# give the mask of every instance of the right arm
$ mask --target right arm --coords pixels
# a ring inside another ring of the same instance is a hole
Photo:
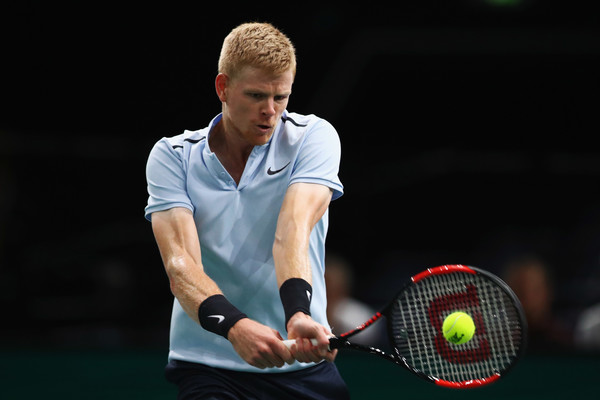
[[[156,212],[152,213],[152,227],[169,280],[172,293],[178,300],[184,310],[194,321],[199,322],[198,311],[200,306],[208,297],[222,293],[218,286],[205,272],[202,264],[200,244],[194,219],[191,211],[185,208],[173,208],[165,211]],[[227,337],[240,357],[250,364],[258,368],[275,367],[282,367],[285,361],[290,364],[295,361],[290,352],[283,343],[280,334],[275,330],[248,318],[243,318],[236,322],[229,331]]]
[[[185,311],[194,321],[198,322],[198,310],[202,302],[207,298],[213,295],[222,293],[215,282],[205,273],[202,265],[199,241],[191,210],[184,208],[173,208],[165,211],[152,213],[152,227],[160,252],[164,266],[170,282],[170,287],[173,294],[179,301]]]

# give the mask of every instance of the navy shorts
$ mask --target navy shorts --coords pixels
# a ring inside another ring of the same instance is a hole
[[[165,370],[166,379],[179,387],[177,400],[184,400],[200,399],[239,400],[253,399],[268,400],[299,399],[324,400],[340,400],[351,399],[348,390],[334,363],[322,362],[312,367],[297,371],[278,373],[254,373],[234,371],[210,367],[199,364],[174,360],[169,362]]]

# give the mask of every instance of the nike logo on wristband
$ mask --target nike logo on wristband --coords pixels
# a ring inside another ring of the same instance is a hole
[[[311,295],[310,291],[306,290],[306,294],[310,303],[311,300]]]
[[[210,315],[206,317],[211,318],[217,318],[218,320],[217,324],[219,324],[224,321],[225,317],[222,315]]]

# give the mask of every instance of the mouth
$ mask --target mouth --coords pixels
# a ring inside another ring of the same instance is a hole
[[[256,125],[259,130],[260,131],[264,134],[267,134],[271,132],[272,130],[272,126],[263,124],[260,124]]]

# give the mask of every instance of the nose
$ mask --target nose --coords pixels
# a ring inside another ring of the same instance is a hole
[[[265,116],[271,116],[276,114],[275,106],[275,102],[273,98],[268,98],[263,105],[261,113]]]

